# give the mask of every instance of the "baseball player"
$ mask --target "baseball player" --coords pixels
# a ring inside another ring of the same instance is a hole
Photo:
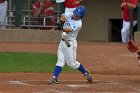
[[[62,15],[59,22],[58,23],[58,28],[59,30],[67,33],[67,37],[69,41],[69,43],[72,45],[69,47],[67,47],[66,44],[63,39],[63,35],[62,34],[62,38],[59,45],[57,54],[58,58],[55,69],[54,70],[53,76],[49,82],[47,83],[49,84],[53,84],[51,83],[57,84],[58,82],[57,80],[59,75],[61,72],[64,65],[66,64],[70,67],[74,69],[76,69],[83,73],[83,75],[87,78],[88,82],[92,82],[92,77],[89,73],[83,66],[83,65],[79,63],[76,59],[77,44],[77,40],[76,39],[79,31],[81,30],[82,26],[82,22],[81,20],[84,16],[86,12],[86,8],[84,6],[80,6],[78,7],[73,11],[75,12],[69,12],[65,14]]]
[[[122,43],[127,43],[129,40],[130,24],[130,9],[128,8],[133,7],[135,10],[138,4],[138,0],[122,0],[121,9],[122,9],[122,13],[123,23],[121,31],[122,41]],[[133,25],[134,27],[137,23],[136,13],[134,13],[134,19],[133,17],[134,22],[133,20]]]

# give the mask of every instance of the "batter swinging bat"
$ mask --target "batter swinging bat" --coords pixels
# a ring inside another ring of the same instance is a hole
[[[67,33],[65,32],[62,33],[63,39],[65,42],[68,48],[69,47],[71,46],[67,38]]]

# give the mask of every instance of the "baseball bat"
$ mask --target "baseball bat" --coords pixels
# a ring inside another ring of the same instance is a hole
[[[69,47],[71,46],[68,39],[67,38],[67,33],[65,32],[62,33],[63,39],[65,42],[68,48]]]

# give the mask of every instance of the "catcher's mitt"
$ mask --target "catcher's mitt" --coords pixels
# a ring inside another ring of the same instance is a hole
[[[133,53],[138,51],[139,50],[137,45],[135,44],[133,40],[129,40],[128,44],[127,45],[128,50]]]

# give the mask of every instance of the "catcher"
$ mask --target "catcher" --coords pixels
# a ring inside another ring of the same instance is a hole
[[[128,44],[127,42],[127,47],[129,51],[133,53],[137,53],[138,55],[138,62],[140,67],[140,52],[138,47],[133,40],[129,40]]]

